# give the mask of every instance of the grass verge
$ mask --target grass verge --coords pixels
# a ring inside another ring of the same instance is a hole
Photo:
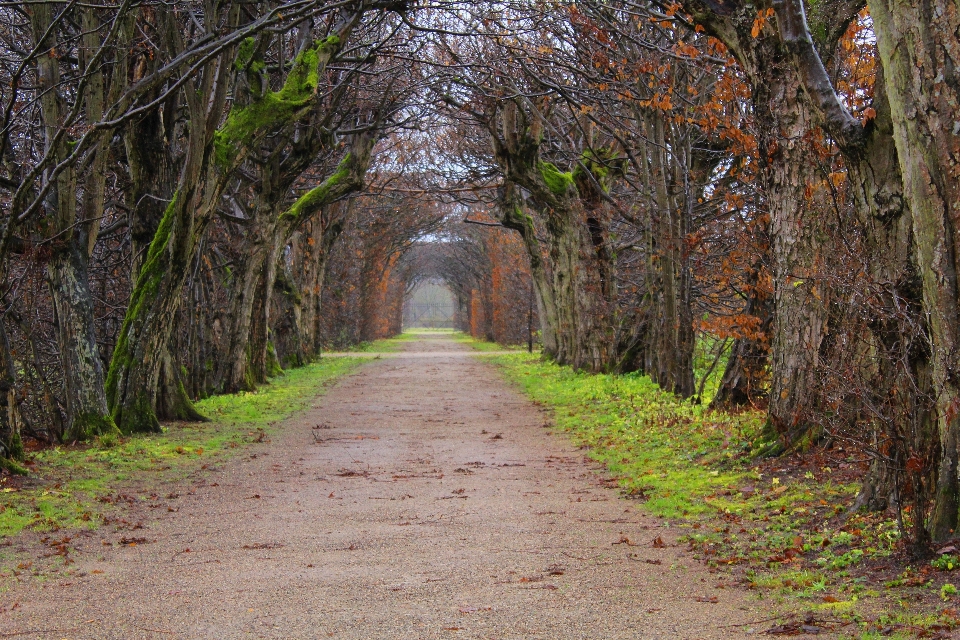
[[[848,514],[864,465],[858,454],[839,447],[761,461],[750,457],[751,442],[760,434],[763,416],[755,411],[732,415],[678,400],[643,375],[586,375],[541,360],[536,354],[519,353],[491,358],[533,401],[553,409],[555,426],[567,433],[575,443],[588,448],[588,455],[606,466],[625,496],[641,501],[641,509],[685,531],[680,540],[713,572],[726,577],[720,584],[739,585],[781,613],[779,635],[803,633],[804,625],[851,638],[953,637],[939,634],[960,626],[960,596],[950,572],[960,570],[960,553],[955,548],[932,562],[911,560],[902,547],[897,525],[891,514]]]
[[[0,539],[15,536],[27,528],[41,533],[67,529],[95,529],[103,523],[116,504],[158,490],[159,485],[180,480],[201,469],[229,458],[246,443],[261,442],[274,433],[279,422],[306,408],[323,387],[358,366],[361,360],[352,358],[331,358],[300,368],[289,370],[254,392],[215,396],[197,403],[198,410],[213,420],[208,423],[174,423],[165,426],[162,434],[116,439],[102,439],[93,445],[61,446],[32,452],[28,460],[30,474],[27,478],[3,477],[0,491]]]
[[[495,352],[508,350],[510,351],[525,352],[527,348],[526,345],[502,345],[497,343],[479,340],[475,339],[468,334],[461,332],[454,332],[453,337],[454,341],[460,343],[468,345],[474,350],[482,352]],[[535,344],[534,353],[539,353],[539,350]]]

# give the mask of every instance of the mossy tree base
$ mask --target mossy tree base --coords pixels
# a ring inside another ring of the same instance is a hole
[[[24,476],[29,475],[29,470],[25,467],[13,459],[0,457],[0,468],[7,471],[12,474]]]
[[[87,413],[75,417],[71,426],[66,435],[66,441],[76,441],[81,442],[88,441],[100,436],[120,435],[120,431],[111,416],[94,413]]]
[[[144,394],[139,394],[131,407],[125,410],[120,414],[114,413],[114,421],[123,435],[161,433],[162,429],[149,398]]]

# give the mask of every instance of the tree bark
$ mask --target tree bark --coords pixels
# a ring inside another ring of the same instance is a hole
[[[811,148],[809,134],[817,125],[803,95],[803,88],[786,47],[767,24],[757,38],[753,33],[758,11],[769,5],[737,2],[720,5],[710,0],[687,0],[684,4],[690,9],[694,17],[733,52],[750,82],[758,152],[759,178],[765,206],[770,214],[770,226],[773,286],[770,369],[771,373],[768,413],[768,421],[779,441],[778,447],[792,446],[807,434],[812,425],[809,418],[817,403],[816,384],[820,350],[826,327],[829,292],[816,278],[821,266],[830,259],[827,245],[821,242],[821,233],[826,224],[824,207],[818,207],[814,198],[822,196],[817,187],[821,180],[814,162],[816,151]]]
[[[877,361],[876,396],[881,399],[883,428],[881,446],[876,448],[874,462],[857,503],[880,508],[891,483],[897,495],[904,486],[911,486],[916,513],[925,514],[928,496],[925,488],[931,455],[938,445],[929,399],[936,393],[931,387],[931,362],[927,342],[928,326],[921,308],[920,277],[915,256],[910,199],[904,199],[904,185],[895,138],[895,115],[891,109],[885,65],[879,65],[874,90],[874,119],[865,126],[851,116],[837,94],[821,60],[809,28],[804,5],[798,0],[774,0],[781,37],[790,49],[809,100],[844,154],[865,240],[871,280],[882,286],[878,311],[870,326]],[[821,21],[834,26],[836,33],[845,28],[860,4],[854,0],[839,16],[821,16]],[[922,547],[928,537],[922,517],[914,518],[914,544]],[[888,15],[880,8],[880,22],[888,25]],[[945,466],[955,471],[956,461]],[[896,93],[901,87],[889,87]]]
[[[544,357],[557,361],[559,352],[558,335],[558,316],[552,288],[550,283],[551,277],[541,244],[538,238],[534,220],[523,208],[523,204],[517,192],[518,187],[507,180],[504,185],[499,204],[502,225],[519,233],[523,241],[530,264],[541,331],[542,350]]]
[[[512,220],[504,225],[527,230],[521,232],[531,260],[544,334],[544,353],[559,363],[594,372],[610,370],[616,365],[613,340],[613,311],[610,297],[616,288],[612,281],[611,255],[603,250],[604,234],[602,229],[590,229],[589,218],[598,226],[601,221],[588,202],[594,194],[584,192],[587,179],[578,180],[578,173],[582,168],[566,173],[540,158],[539,148],[541,143],[540,120],[535,115],[531,120],[517,103],[506,101],[488,123],[495,157],[507,182],[526,190],[530,194],[523,203],[514,202],[505,208]],[[541,227],[545,233],[545,246],[541,248],[532,241]],[[533,210],[540,222],[525,219],[527,210]],[[589,183],[606,182],[604,178],[595,177]]]
[[[960,83],[956,77],[960,58],[960,43],[956,35],[960,26],[960,9],[950,0],[878,0],[870,4],[893,122],[893,132],[903,179],[904,195],[911,212],[917,265],[922,283],[924,308],[930,324],[932,351],[930,358],[941,453],[938,464],[934,506],[928,527],[935,541],[951,537],[958,524],[958,453],[960,418],[960,312],[957,212],[960,208],[960,165],[955,161],[960,145]]]
[[[243,390],[253,390],[256,385],[250,374],[249,366],[250,358],[250,337],[255,308],[260,304],[257,298],[265,264],[270,248],[266,245],[273,235],[265,237],[261,234],[263,230],[257,225],[251,234],[254,238],[235,281],[231,293],[230,318],[228,317],[227,346],[220,359],[220,366],[224,371],[218,376],[221,381],[220,388],[224,393],[233,393]]]
[[[264,69],[247,65],[234,76],[235,67],[231,50],[206,64],[202,90],[191,80],[184,84],[183,96],[188,109],[190,126],[185,157],[176,193],[167,207],[152,240],[134,288],[107,377],[107,396],[116,423],[124,433],[158,431],[160,427],[156,412],[158,389],[167,345],[180,299],[180,294],[201,237],[215,212],[231,174],[267,134],[295,126],[314,106],[319,75],[341,47],[364,9],[360,10],[338,25],[337,35],[304,46],[290,68],[282,91],[277,94],[264,93],[241,81]],[[235,88],[246,86],[246,93],[234,96],[234,104],[224,124],[217,126],[225,105],[231,78]],[[240,16],[238,3],[225,7],[227,23],[235,27]]]
[[[0,467],[18,475],[26,475],[27,469],[18,463],[25,459],[25,454],[21,436],[22,419],[21,419],[15,384],[16,380],[16,366],[11,356],[8,338],[4,323],[0,322],[0,377]]]
[[[65,437],[69,440],[85,440],[117,430],[108,410],[104,388],[104,371],[96,339],[93,305],[89,284],[88,267],[89,252],[98,227],[97,221],[102,210],[106,162],[106,140],[98,143],[93,163],[86,173],[82,219],[77,218],[77,174],[72,167],[56,177],[45,203],[46,214],[52,219],[56,239],[53,243],[54,252],[48,264],[47,276],[55,313],[58,349],[64,378],[68,425]],[[61,126],[62,108],[59,93],[59,62],[56,58],[57,44],[54,30],[49,29],[53,19],[53,4],[46,3],[35,6],[31,14],[31,23],[38,47],[47,51],[38,56],[37,67],[41,105],[47,151]],[[92,73],[85,101],[90,117],[95,122],[103,114],[104,86],[102,73]],[[86,57],[97,47],[94,19],[90,8],[86,8],[80,17],[87,30],[84,39]],[[52,150],[62,157],[65,150]]]

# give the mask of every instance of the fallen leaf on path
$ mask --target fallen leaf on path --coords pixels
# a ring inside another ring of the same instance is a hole
[[[652,546],[655,548],[665,548],[666,546],[661,537],[661,536],[658,535],[652,542]]]
[[[468,606],[464,607],[460,607],[459,610],[460,613],[465,614],[473,613],[481,611],[492,611],[492,607],[489,606],[485,607],[477,607]]]
[[[636,543],[631,542],[629,538],[621,533],[619,540],[610,544],[615,545],[625,544],[629,546],[637,546]],[[654,546],[658,546],[655,543]]]
[[[263,543],[259,543],[249,544],[242,545],[242,549],[252,550],[256,550],[273,549],[280,548],[284,546],[282,543],[274,542],[267,542]]]
[[[149,542],[146,538],[142,537],[132,537],[128,538],[123,536],[119,541],[120,544],[131,546],[135,546],[137,544],[144,544]]]
[[[341,469],[336,475],[340,477],[365,477],[369,476],[369,472],[365,471],[357,471],[345,469]]]
[[[708,596],[710,597],[703,596],[699,596],[694,599],[698,602],[707,603],[718,603],[718,596]]]

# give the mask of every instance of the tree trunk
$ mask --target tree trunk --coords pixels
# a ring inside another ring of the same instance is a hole
[[[694,394],[693,356],[694,344],[691,304],[691,278],[684,250],[684,239],[688,233],[690,200],[695,196],[686,190],[679,190],[679,184],[688,186],[691,156],[689,146],[683,135],[667,122],[659,112],[640,110],[637,117],[649,128],[641,146],[641,171],[651,193],[648,205],[647,255],[648,259],[647,287],[651,322],[644,337],[649,343],[640,350],[644,355],[643,370],[664,389],[685,398]]]
[[[93,304],[89,286],[87,262],[102,207],[106,164],[106,141],[99,143],[94,160],[86,175],[83,215],[89,219],[77,220],[76,171],[69,169],[56,178],[45,204],[46,213],[54,221],[54,253],[48,265],[48,280],[54,307],[60,360],[64,378],[68,424],[66,438],[72,440],[87,440],[94,436],[117,431],[108,411],[104,387],[104,374],[95,332]],[[38,57],[37,67],[41,105],[47,151],[61,126],[61,106],[59,92],[59,61],[55,58],[58,46],[54,35],[48,31],[52,18],[53,4],[39,4],[32,10],[31,21],[38,46],[46,51]],[[103,75],[98,72],[91,75],[86,104],[94,121],[103,113]],[[83,11],[82,18],[87,30],[95,27],[90,8]],[[87,46],[97,47],[95,32],[88,31],[84,39]]]
[[[558,333],[559,318],[551,284],[552,275],[548,271],[547,263],[536,230],[534,219],[523,210],[523,206],[517,193],[517,186],[510,182],[505,183],[500,204],[501,222],[505,227],[518,232],[522,239],[530,264],[541,330],[542,352],[545,358],[557,361],[559,352]]]
[[[104,387],[104,372],[94,329],[94,315],[91,295],[88,284],[86,258],[80,254],[81,248],[71,241],[67,248],[56,253],[48,265],[48,277],[55,313],[61,364],[63,368],[66,401],[69,424],[65,436],[67,440],[87,440],[95,436],[113,432],[117,429],[108,411]]]
[[[821,207],[808,195],[820,181],[816,165],[810,160],[814,152],[805,141],[815,124],[802,98],[802,89],[794,72],[785,64],[771,64],[752,75],[755,113],[760,134],[758,141],[766,206],[769,210],[773,263],[773,317],[771,339],[771,372],[768,418],[784,446],[792,446],[810,429],[810,412],[815,409],[820,347],[826,330],[828,291],[818,280],[818,270],[830,258],[823,253],[829,249],[820,239],[828,209]]]
[[[255,384],[267,383],[269,377],[277,375],[282,372],[271,339],[271,328],[270,319],[273,294],[277,271],[277,264],[280,248],[276,246],[275,239],[269,243],[255,297],[250,334],[250,348],[249,379]]]
[[[604,249],[605,233],[601,228],[590,229],[591,217],[594,225],[601,225],[597,202],[602,199],[591,191],[597,183],[606,191],[609,187],[608,174],[588,168],[593,175],[587,180],[580,165],[572,172],[562,172],[554,165],[539,158],[542,124],[538,115],[527,114],[515,102],[507,101],[488,123],[496,159],[507,183],[514,185],[502,204],[507,226],[521,231],[530,259],[535,282],[545,282],[546,286],[537,285],[541,307],[541,325],[554,331],[554,336],[544,335],[545,353],[559,363],[594,372],[609,370],[615,366],[613,312],[610,296],[617,290],[612,280],[612,253]],[[545,247],[540,248],[535,232],[541,227],[546,234]],[[524,203],[514,187],[521,187],[529,193]],[[534,211],[540,223],[528,217],[526,210]],[[539,273],[538,261],[543,263],[543,275]]]
[[[960,84],[955,73],[960,65],[960,43],[956,35],[960,26],[960,9],[950,0],[879,0],[870,4],[893,122],[894,137],[903,178],[905,198],[911,210],[919,274],[922,281],[924,309],[929,320],[932,346],[931,369],[941,450],[937,473],[934,509],[929,522],[929,532],[936,541],[951,537],[958,524],[958,431],[960,427],[960,382],[956,373],[960,368],[960,305],[957,212],[960,207],[960,166],[956,161],[960,139]]]
[[[307,256],[307,264],[303,266],[305,276],[300,286],[302,298],[301,334],[306,358],[311,359],[320,353],[320,337],[322,318],[322,291],[326,277],[330,255],[344,228],[345,223],[353,209],[353,199],[346,202],[337,203],[328,208],[321,217],[310,222],[310,234],[305,234],[307,238],[308,250],[303,253]]]
[[[750,82],[756,135],[759,178],[764,205],[770,214],[770,226],[773,286],[770,369],[771,373],[768,413],[768,423],[779,442],[776,448],[793,446],[813,427],[810,417],[820,399],[816,392],[820,349],[825,333],[830,292],[817,278],[821,266],[829,261],[829,245],[821,241],[831,206],[818,201],[827,197],[815,161],[817,154],[809,135],[817,126],[803,96],[803,88],[786,46],[779,38],[771,21],[762,24],[760,33],[753,32],[757,24],[757,4],[736,2],[719,10],[713,0],[687,0],[683,2],[703,26],[732,50]]]
[[[21,419],[15,386],[16,378],[16,366],[11,356],[8,337],[3,322],[0,321],[0,375],[0,467],[16,474],[25,475],[28,470],[18,463],[25,459],[23,443],[21,437]]]
[[[230,315],[227,332],[227,347],[221,355],[220,365],[222,373],[218,376],[222,393],[233,393],[243,390],[252,391],[256,386],[249,369],[251,354],[251,336],[254,313],[260,302],[257,298],[269,249],[263,235],[258,232],[262,230],[258,225],[253,235],[257,238],[246,255],[241,269],[237,276],[231,294]]]
[[[182,94],[188,113],[189,130],[185,137],[187,145],[176,194],[167,207],[152,240],[139,273],[113,355],[107,381],[107,396],[117,425],[124,433],[160,430],[155,408],[165,350],[183,287],[201,237],[220,201],[230,176],[267,134],[292,131],[315,107],[319,78],[330,61],[341,49],[366,8],[366,4],[350,14],[345,13],[334,34],[316,43],[305,40],[289,70],[281,92],[262,92],[264,65],[254,65],[251,59],[238,70],[230,48],[206,63],[200,92],[193,79],[186,81]],[[353,165],[349,153],[339,167],[333,185],[330,178],[295,204],[295,209],[283,214],[296,221],[300,211],[325,198],[340,181],[349,182]],[[223,6],[225,26],[235,28],[240,20],[240,5],[235,3]],[[223,125],[217,127],[228,96],[228,88],[234,89],[233,104]]]

